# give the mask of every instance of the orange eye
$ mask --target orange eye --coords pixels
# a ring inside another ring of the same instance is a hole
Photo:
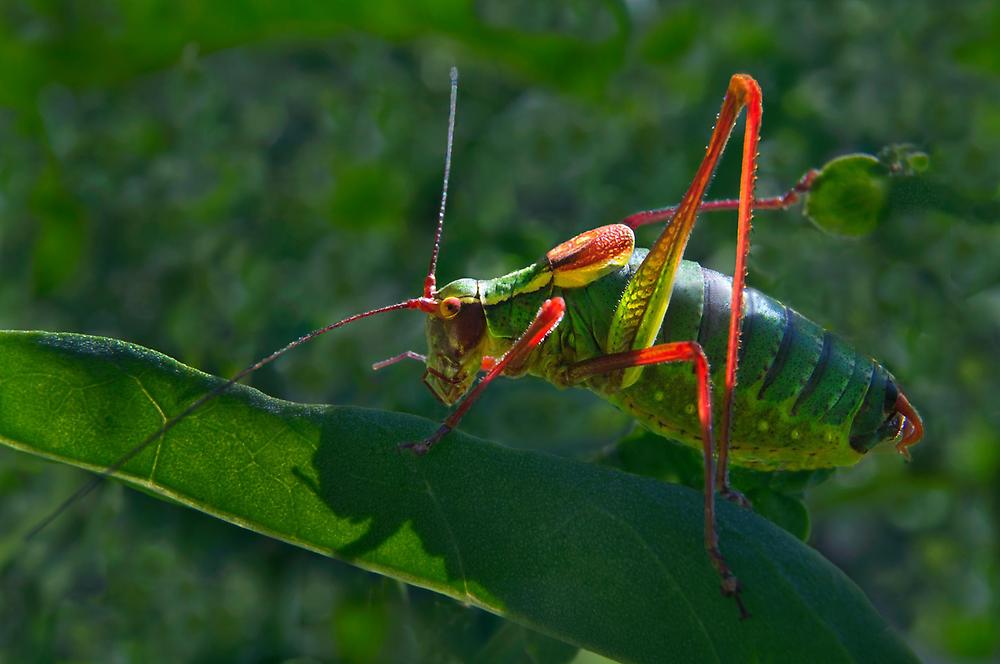
[[[459,312],[461,308],[461,301],[455,297],[448,297],[443,300],[440,305],[440,310],[442,318],[449,319],[455,317]]]

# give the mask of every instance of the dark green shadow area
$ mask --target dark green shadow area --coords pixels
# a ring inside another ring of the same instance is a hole
[[[751,513],[723,504],[720,510],[722,547],[745,586],[744,598],[753,618],[740,623],[734,604],[719,595],[717,580],[702,550],[701,501],[696,491],[601,467],[532,452],[516,451],[456,433],[423,459],[398,452],[397,443],[428,434],[435,423],[408,415],[347,407],[294,405],[240,386],[188,419],[125,466],[119,477],[135,486],[265,534],[480,606],[550,635],[618,659],[630,661],[915,661],[912,654],[887,627],[858,588],[821,556],[778,527]],[[113,340],[65,334],[0,332],[0,442],[24,451],[94,469],[110,463],[170,415],[217,381],[152,351]]]

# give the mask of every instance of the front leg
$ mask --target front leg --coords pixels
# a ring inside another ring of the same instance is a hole
[[[560,296],[544,302],[530,325],[501,358],[491,363],[484,361],[484,368],[489,364],[490,368],[481,381],[468,393],[434,433],[423,440],[401,444],[400,449],[408,449],[419,455],[425,454],[456,426],[489,384],[509,366],[521,366],[529,355],[561,321],[565,312],[565,301]]]

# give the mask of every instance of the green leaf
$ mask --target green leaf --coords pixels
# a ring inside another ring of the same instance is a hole
[[[728,504],[719,505],[721,546],[744,585],[744,598],[753,618],[740,622],[734,602],[719,595],[718,581],[702,549],[702,496],[692,490],[590,464],[506,448],[456,433],[423,458],[400,452],[396,444],[429,434],[437,424],[418,417],[350,407],[301,405],[270,398],[250,388],[236,387],[175,427],[165,438],[128,462],[117,475],[133,486],[264,534],[444,594],[593,651],[627,661],[916,661],[853,583],[817,553],[762,518]],[[219,381],[152,351],[118,341],[68,334],[1,332],[0,337],[0,441],[17,449],[94,470],[106,466]]]
[[[820,171],[805,198],[804,212],[811,221],[823,230],[836,235],[851,236],[861,236],[872,232],[884,217],[888,192],[888,171],[878,159],[870,155],[856,154],[839,157],[827,163]]]

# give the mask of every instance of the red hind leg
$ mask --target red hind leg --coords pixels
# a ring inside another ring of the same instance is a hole
[[[727,469],[733,392],[736,382],[743,296],[754,193],[757,154],[762,114],[761,90],[755,80],[746,74],[736,74],[731,79],[703,159],[671,222],[666,224],[628,285],[619,303],[608,337],[607,351],[614,352],[651,346],[660,330],[682,255],[695,222],[702,199],[741,110],[746,108],[746,115],[739,196],[736,206],[738,214],[738,239],[731,300],[731,312],[727,343],[727,351],[715,483],[724,496],[741,498],[729,487]],[[639,370],[632,368],[621,373],[620,384],[627,386],[638,380]]]
[[[726,497],[748,505],[747,500],[730,487],[728,477],[728,454],[730,442],[733,392],[735,388],[741,327],[743,314],[742,303],[746,272],[746,259],[749,252],[752,209],[757,162],[757,153],[762,115],[762,99],[759,85],[750,76],[734,76],[730,85],[742,91],[742,101],[747,108],[742,158],[738,216],[738,240],[732,290],[724,389],[723,394],[721,430],[716,471],[716,488]]]
[[[754,199],[752,206],[753,210],[765,210],[786,209],[797,203],[805,193],[809,191],[819,173],[817,169],[810,169],[791,189],[778,196]],[[637,212],[625,217],[620,223],[628,226],[634,230],[642,226],[660,222],[670,222],[679,209],[678,205],[668,207],[659,208]],[[739,199],[724,199],[720,200],[702,202],[698,209],[698,213],[739,210]]]

